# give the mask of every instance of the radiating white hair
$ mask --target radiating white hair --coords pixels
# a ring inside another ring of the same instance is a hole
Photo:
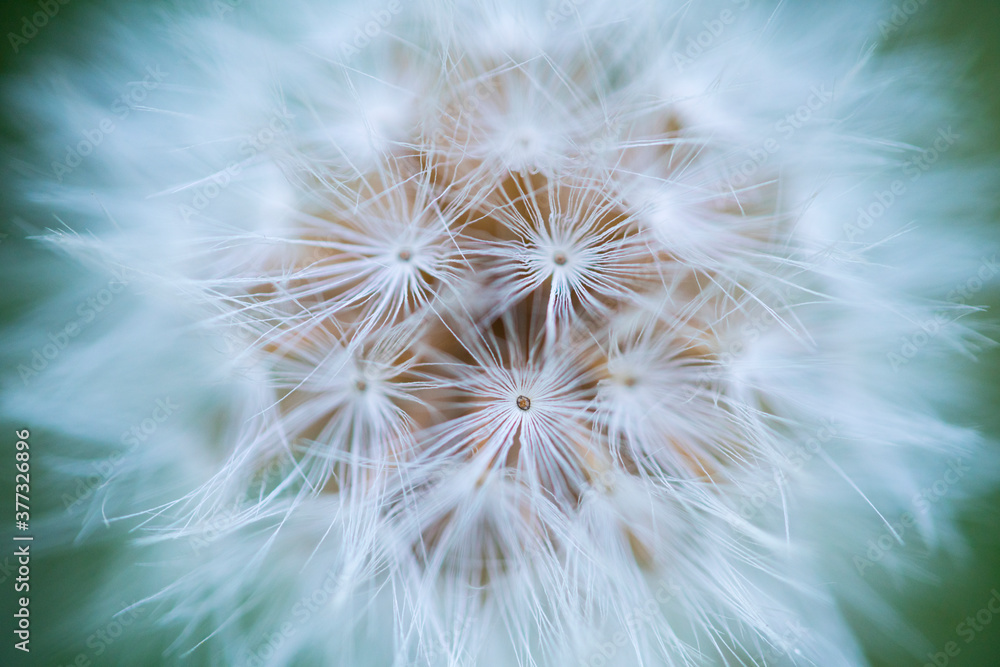
[[[977,131],[948,92],[949,63],[941,54],[880,47],[900,19],[882,2],[810,9],[779,2],[391,0],[387,2],[217,2],[206,7],[132,8],[90,23],[94,47],[85,61],[56,58],[6,92],[39,134],[22,165],[24,198],[59,221],[43,222],[45,242],[112,274],[49,298],[21,320],[4,391],[9,413],[68,442],[58,461],[69,490],[48,521],[76,544],[128,526],[117,578],[99,587],[97,608],[116,611],[128,595],[174,638],[166,657],[236,665],[861,665],[859,625],[918,644],[870,582],[915,573],[902,542],[960,551],[952,504],[990,476],[979,435],[942,417],[944,406],[967,389],[956,360],[989,342],[964,319],[998,266],[975,209],[988,179],[956,156]]]

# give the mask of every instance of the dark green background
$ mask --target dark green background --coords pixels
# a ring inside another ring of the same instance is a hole
[[[984,606],[993,588],[1000,588],[1000,534],[998,516],[1000,485],[992,495],[965,509],[964,528],[974,548],[974,561],[960,567],[953,563],[928,561],[927,568],[940,578],[940,582],[909,582],[904,593],[892,596],[902,601],[901,611],[939,651],[948,641],[958,641],[962,652],[948,663],[959,667],[990,667],[1000,664],[1000,616],[968,645],[954,634],[958,623]],[[928,41],[963,54],[972,53],[971,65],[962,84],[971,84],[989,114],[983,125],[993,128],[984,142],[975,147],[975,157],[995,163],[1000,153],[1000,3],[995,0],[932,0],[886,46]],[[5,283],[0,288],[0,316],[8,322],[51,289],[52,275],[46,272],[46,265],[53,260],[24,239],[25,231],[9,222],[15,214],[43,226],[50,224],[15,208],[9,187],[10,177],[7,155],[0,158],[0,233],[0,255]],[[99,580],[111,551],[97,545],[65,557],[33,560],[33,644],[40,648],[48,641],[57,644],[54,635],[69,608],[81,602],[81,596]],[[0,10],[0,73],[5,74],[30,66],[52,49],[71,49],[79,45],[68,40],[79,11],[99,3],[71,0],[48,25],[15,56],[6,37],[8,32],[20,32],[22,17],[38,11],[37,3],[7,0]],[[982,375],[983,393],[968,397],[973,407],[961,420],[976,424],[993,437],[1000,435],[1000,352],[992,349],[983,355],[979,364],[968,371]],[[11,638],[9,621],[14,594],[4,581],[0,602],[4,621],[0,626],[0,664],[56,665],[51,660],[71,660],[73,654],[42,658],[40,651],[27,663],[15,657],[8,660]],[[0,481],[0,523],[9,520],[12,488],[5,472]],[[878,666],[922,665],[924,661],[897,657],[885,659],[872,653]],[[13,135],[5,111],[0,116],[0,129],[5,135],[3,146],[22,139]],[[994,315],[1000,311],[997,290],[978,294]],[[164,648],[163,638],[142,637],[149,656]],[[0,442],[6,443],[8,433],[25,425],[1,423]],[[41,477],[34,477],[33,492],[36,498],[48,492]],[[147,664],[143,661],[109,656],[107,664]],[[996,201],[990,219],[1000,220]],[[46,434],[36,431],[32,439],[42,440]],[[888,591],[894,587],[887,581],[879,584]],[[7,525],[2,525],[0,535],[7,535]],[[0,560],[9,550],[3,545]],[[878,577],[873,569],[868,578]]]

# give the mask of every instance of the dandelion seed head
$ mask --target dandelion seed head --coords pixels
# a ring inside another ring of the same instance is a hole
[[[338,664],[362,664],[370,643],[372,664],[590,664],[614,636],[619,664],[760,664],[792,620],[812,629],[783,654],[797,664],[861,664],[859,643],[827,582],[851,573],[851,549],[904,510],[928,464],[976,444],[975,434],[913,407],[903,379],[883,362],[885,343],[930,312],[876,271],[883,241],[906,230],[905,204],[885,215],[885,233],[855,242],[829,236],[863,201],[866,174],[902,149],[908,127],[881,134],[905,72],[867,71],[866,38],[876,33],[875,9],[827,9],[837,25],[871,23],[867,34],[804,43],[822,25],[781,2],[767,11],[747,10],[714,47],[693,60],[683,49],[727,3],[577,3],[571,12],[469,0],[378,9],[354,36],[314,2],[242,13],[224,27],[197,12],[185,18],[203,38],[125,47],[125,55],[155,53],[179,67],[144,115],[122,123],[120,149],[97,152],[77,176],[108,211],[82,205],[79,184],[38,186],[39,198],[60,203],[90,234],[52,234],[71,252],[129,266],[195,312],[193,328],[231,342],[212,374],[239,388],[223,401],[211,440],[224,452],[188,490],[146,512],[163,550],[200,531],[224,511],[230,518],[211,540],[214,558],[156,596],[176,602],[183,644],[220,641],[254,652],[256,638],[318,589],[328,593],[271,660],[277,666],[315,655]],[[847,597],[869,617],[884,603],[863,584]],[[934,344],[964,350],[983,340],[955,328]],[[150,146],[163,164],[138,171],[132,145]],[[961,183],[959,169],[929,193]],[[809,119],[781,125],[805,105]]]

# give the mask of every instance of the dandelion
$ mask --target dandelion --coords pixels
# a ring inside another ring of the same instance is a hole
[[[989,342],[959,320],[939,327],[905,369],[893,363],[894,345],[936,312],[916,274],[962,277],[966,259],[980,240],[951,232],[946,203],[978,187],[960,164],[936,169],[863,235],[844,233],[876,182],[891,177],[950,111],[930,104],[937,92],[877,46],[882,5],[810,11],[783,3],[565,2],[556,9],[530,3],[422,0],[389,9],[364,3],[264,3],[211,10],[128,11],[132,33],[109,49],[106,67],[63,63],[19,102],[52,126],[43,154],[96,118],[107,86],[128,86],[130,63],[160,62],[169,75],[72,173],[23,179],[29,198],[57,211],[59,223],[38,236],[75,257],[135,274],[132,316],[113,317],[69,348],[64,366],[16,390],[52,406],[97,385],[105,414],[141,413],[134,385],[184,387],[194,411],[128,452],[128,463],[100,485],[81,517],[90,532],[128,526],[127,554],[143,553],[152,577],[121,576],[171,642],[164,658],[231,664],[526,665],[865,664],[853,612],[888,635],[899,626],[857,562],[868,538],[894,526],[918,489],[957,456],[980,456],[978,434],[939,418],[935,407],[952,378],[946,360]],[[947,510],[906,535],[934,547],[953,535]],[[901,551],[878,564],[895,575],[909,568]],[[89,417],[76,427],[99,441],[107,429]],[[65,431],[71,412],[52,411],[45,423]],[[126,28],[105,21],[97,34],[107,40]],[[916,211],[927,229],[908,227]]]

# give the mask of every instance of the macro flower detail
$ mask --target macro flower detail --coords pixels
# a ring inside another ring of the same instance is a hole
[[[26,198],[58,211],[43,240],[89,265],[129,271],[129,316],[101,320],[58,361],[16,389],[42,396],[54,386],[98,386],[104,408],[142,415],[125,386],[136,379],[189,392],[169,421],[134,448],[79,512],[88,533],[121,524],[153,574],[126,586],[173,639],[165,658],[240,665],[866,665],[859,626],[898,627],[862,565],[866,540],[884,530],[902,543],[897,518],[955,456],[980,452],[980,435],[939,416],[937,407],[954,378],[945,361],[990,342],[960,318],[976,308],[955,302],[911,366],[893,363],[894,346],[938,310],[920,273],[961,281],[983,239],[951,233],[947,201],[977,188],[961,166],[921,171],[922,185],[881,204],[882,213],[862,231],[852,226],[881,178],[895,177],[919,140],[934,141],[950,112],[930,104],[935,88],[875,46],[885,6],[810,9],[776,2],[525,2],[415,0],[403,3],[215,3],[225,9],[126,10],[136,32],[109,47],[98,65],[62,62],[61,76],[20,83],[25,106],[54,128],[39,150],[59,155],[77,127],[100,127],[106,91],[151,67],[161,78],[73,169],[26,178]],[[944,508],[940,516],[922,516],[910,534],[933,548],[955,530]],[[893,553],[879,567],[907,573],[906,559]],[[125,26],[110,20],[100,32],[106,40]],[[928,227],[909,228],[916,210]]]

